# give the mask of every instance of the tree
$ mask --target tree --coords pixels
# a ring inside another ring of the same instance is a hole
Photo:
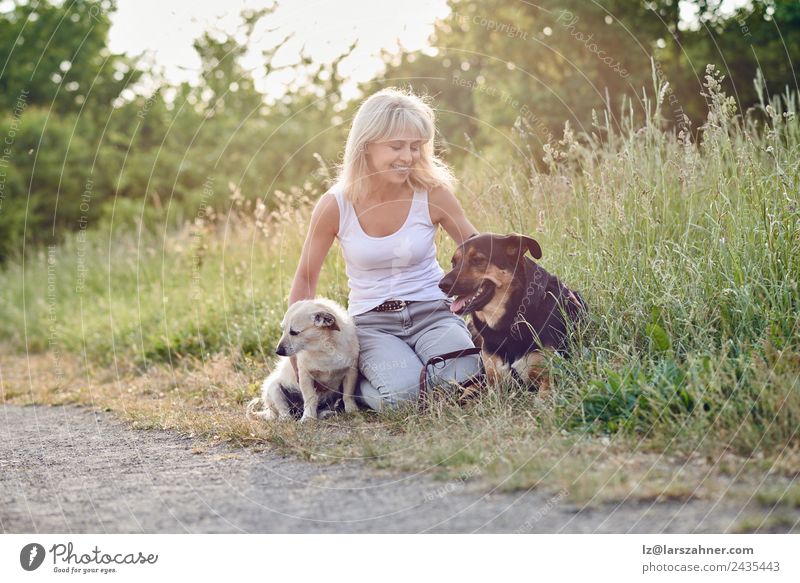
[[[24,93],[29,105],[40,105],[61,113],[78,111],[88,99],[98,106],[108,107],[119,95],[122,89],[137,81],[141,74],[133,65],[133,61],[124,55],[112,54],[107,47],[107,39],[110,26],[109,14],[116,10],[116,0],[66,0],[60,6],[47,0],[28,3],[17,3],[10,11],[0,14],[0,63],[3,68],[0,77],[0,107],[7,111],[12,109],[17,98]]]

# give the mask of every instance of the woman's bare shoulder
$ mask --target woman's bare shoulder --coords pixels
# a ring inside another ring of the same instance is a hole
[[[337,234],[339,225],[339,208],[335,194],[331,189],[322,195],[316,204],[312,216],[312,220],[319,229]]]
[[[447,187],[443,186],[437,186],[429,189],[429,196],[439,199],[444,198],[454,198],[453,191]]]
[[[432,221],[435,225],[440,222],[443,213],[447,212],[452,208],[454,201],[457,204],[455,196],[449,188],[442,186],[431,188],[428,193],[429,211]]]

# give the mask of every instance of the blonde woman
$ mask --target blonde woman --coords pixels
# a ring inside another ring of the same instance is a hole
[[[344,256],[349,285],[349,312],[356,324],[361,351],[359,387],[362,401],[372,409],[394,408],[402,402],[417,399],[420,373],[425,362],[436,355],[474,346],[464,322],[450,311],[451,302],[437,286],[444,274],[436,259],[435,235],[440,225],[459,244],[476,232],[453,193],[453,179],[448,169],[433,154],[435,123],[433,110],[415,94],[388,88],[369,97],[358,110],[347,139],[344,159],[336,184],[320,198],[315,207],[289,297],[289,304],[314,297],[321,266],[335,238],[339,240]],[[439,380],[463,381],[479,372],[479,357],[475,355],[451,360],[436,374]]]

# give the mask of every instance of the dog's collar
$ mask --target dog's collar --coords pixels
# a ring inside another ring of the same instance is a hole
[[[539,278],[539,271],[534,271],[533,277],[526,277],[530,274],[526,273],[525,289],[518,309],[509,327],[512,336],[521,339],[520,325],[524,324],[528,325],[528,320],[525,318],[528,311],[534,312],[545,295],[547,287],[547,277]],[[531,298],[526,304],[525,300],[528,298]],[[542,281],[537,280],[542,279]]]

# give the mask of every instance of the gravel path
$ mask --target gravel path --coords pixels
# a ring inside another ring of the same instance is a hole
[[[581,511],[552,493],[537,491],[486,495],[471,485],[377,471],[358,463],[323,465],[286,458],[270,453],[216,447],[203,454],[192,453],[194,441],[161,431],[133,431],[107,414],[74,407],[26,407],[7,405],[0,408],[0,531],[11,533],[80,533],[357,532],[725,532],[747,515],[735,504],[719,504],[707,515],[712,503],[701,501],[612,505]]]

